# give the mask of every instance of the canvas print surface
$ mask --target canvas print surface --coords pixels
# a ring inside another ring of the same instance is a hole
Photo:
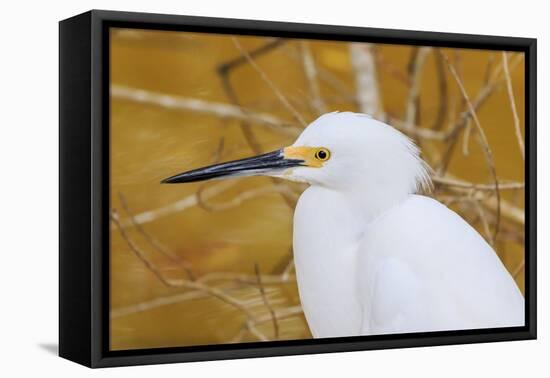
[[[201,345],[509,327],[524,326],[525,173],[524,168],[525,56],[516,52],[276,38],[112,28],[110,32],[110,347],[112,351]]]

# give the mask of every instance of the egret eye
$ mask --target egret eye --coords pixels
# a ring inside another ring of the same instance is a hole
[[[315,158],[320,161],[327,161],[330,157],[330,153],[328,149],[324,148],[319,148],[315,153]]]

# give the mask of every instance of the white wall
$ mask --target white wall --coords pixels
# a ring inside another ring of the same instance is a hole
[[[549,201],[540,194],[549,191],[548,172],[542,174],[550,155],[540,147],[550,142],[546,125],[548,118],[549,58],[550,22],[543,1],[432,1],[315,1],[308,4],[304,1],[263,0],[251,2],[240,0],[151,1],[135,0],[123,1],[84,0],[67,2],[49,2],[5,1],[2,11],[0,57],[1,72],[0,145],[1,240],[0,249],[0,375],[7,377],[47,374],[76,377],[93,375],[116,376],[239,377],[246,376],[269,377],[334,375],[376,377],[386,374],[392,376],[447,377],[492,376],[498,377],[539,376],[550,374],[550,327],[544,318],[548,318],[548,277],[547,255],[550,246],[544,231],[548,232]],[[306,356],[127,368],[91,371],[56,357],[50,351],[57,342],[57,238],[58,152],[57,105],[58,21],[91,8],[333,24],[533,37],[539,38],[538,82],[539,126],[539,341],[534,341]]]

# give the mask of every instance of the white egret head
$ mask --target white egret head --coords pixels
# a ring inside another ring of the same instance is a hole
[[[347,112],[334,112],[323,115],[309,125],[292,145],[263,155],[215,165],[193,170],[173,176],[162,182],[166,183],[192,182],[225,177],[261,175],[273,176],[345,192],[361,193],[374,199],[379,196],[394,198],[405,196],[415,192],[422,187],[429,186],[430,181],[427,166],[419,156],[419,150],[411,140],[392,127],[363,114]]]

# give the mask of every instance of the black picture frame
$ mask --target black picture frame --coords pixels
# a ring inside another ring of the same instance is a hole
[[[59,356],[90,367],[100,367],[241,358],[410,347],[532,339],[536,337],[536,39],[335,26],[199,17],[93,10],[59,22],[59,143],[60,147],[59,304]],[[109,31],[111,27],[188,31],[213,33],[399,44],[518,51],[525,52],[526,150],[525,168],[526,184],[526,206],[525,285],[526,325],[522,327],[326,339],[280,341],[119,351],[109,351],[109,152]]]

